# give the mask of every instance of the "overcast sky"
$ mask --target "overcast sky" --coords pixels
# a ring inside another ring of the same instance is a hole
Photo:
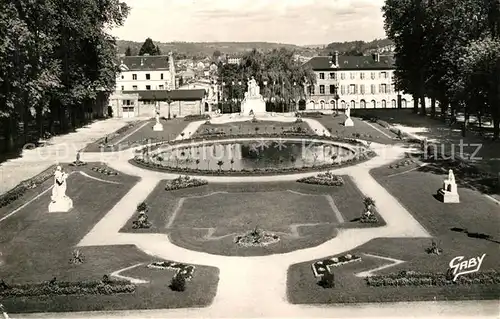
[[[381,7],[384,0],[123,0],[132,8],[124,26],[113,30],[112,34],[123,40],[143,41],[148,37],[161,42],[181,41],[190,42],[234,41],[239,42],[251,42],[256,41],[286,43],[303,45],[308,44],[325,44],[338,41],[363,40],[368,41],[385,36]]]

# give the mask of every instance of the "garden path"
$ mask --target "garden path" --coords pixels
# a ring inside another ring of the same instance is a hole
[[[286,298],[286,283],[287,269],[293,264],[321,258],[351,250],[374,238],[383,237],[430,237],[427,232],[402,205],[371,177],[369,169],[388,164],[397,158],[404,157],[405,148],[372,143],[372,147],[380,155],[366,162],[353,166],[332,171],[336,174],[345,174],[350,175],[364,194],[373,198],[377,203],[380,214],[388,225],[372,229],[358,229],[340,230],[336,237],[318,246],[289,253],[254,257],[239,257],[214,255],[185,249],[172,244],[165,234],[143,234],[119,233],[119,231],[134,214],[136,204],[145,199],[148,195],[162,179],[174,178],[178,175],[151,171],[134,166],[127,161],[131,157],[121,156],[111,160],[113,154],[105,155],[110,157],[108,165],[115,169],[127,174],[143,177],[82,240],[78,246],[133,244],[145,252],[159,258],[192,264],[200,263],[220,268],[220,274],[217,294],[212,305],[206,308],[183,310],[182,315],[192,314],[205,317],[226,317],[299,316],[310,317],[323,311],[327,313],[337,313],[337,308],[328,308],[294,305],[288,303]],[[228,177],[224,176],[202,177],[210,181],[227,182],[293,180],[318,173],[307,173],[294,175],[249,177]],[[319,122],[306,118],[307,123],[318,132],[323,132],[324,128]],[[187,129],[193,131],[195,127],[194,123]],[[281,117],[272,117],[273,122]],[[87,158],[94,155],[86,154]]]

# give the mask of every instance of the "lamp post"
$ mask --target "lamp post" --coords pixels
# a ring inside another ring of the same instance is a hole
[[[167,90],[167,100],[166,100],[168,107],[168,120],[172,119],[171,118],[171,110],[170,112],[171,106],[171,99],[170,94],[171,90],[169,87]]]

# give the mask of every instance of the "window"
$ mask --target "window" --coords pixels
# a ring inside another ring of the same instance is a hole
[[[320,91],[320,94],[325,94],[325,86],[324,85],[320,85],[319,87]]]
[[[323,110],[325,105],[325,101],[321,100],[320,103],[320,109],[322,109]]]
[[[121,86],[121,91],[124,91],[124,86]]]
[[[380,75],[381,78],[386,79],[387,77],[387,72],[381,72]]]
[[[329,88],[329,93],[331,94],[335,94],[335,85],[330,85]]]
[[[133,90],[137,90],[138,89],[137,85],[133,85],[133,88],[132,86]]]
[[[162,90],[164,90],[164,85],[159,85],[159,89]]]
[[[372,103],[372,107],[375,108],[376,108],[376,102],[377,101],[373,100],[370,102]]]
[[[350,103],[350,107],[354,109],[356,104],[354,100],[353,99]]]
[[[375,79],[376,75],[375,72],[371,72],[371,79]]]
[[[160,75],[160,79],[163,80],[164,78],[164,76],[162,72]]]
[[[402,104],[402,108],[406,108],[407,107],[407,103],[406,99],[402,99],[401,104]]]
[[[330,102],[331,109],[335,109],[335,102],[336,101],[332,100]]]
[[[341,73],[341,79],[344,80],[345,78],[345,73]]]
[[[329,78],[331,79],[335,79],[335,72],[334,74],[333,72],[329,74]]]
[[[385,84],[381,84],[380,89],[380,93],[385,94],[387,93],[387,85]]]
[[[341,85],[341,94],[344,95],[346,94],[345,89],[345,85]]]
[[[146,85],[146,90],[151,90],[151,86],[150,85]]]
[[[124,105],[128,106],[133,105],[133,101],[129,100],[122,100],[123,105]]]
[[[124,75],[121,75],[121,79],[123,80],[124,79]]]
[[[386,101],[384,100],[382,100],[382,108],[386,108]]]
[[[145,74],[146,80],[150,80],[150,74]]]
[[[366,101],[365,100],[361,100],[360,103],[360,108],[366,108]]]
[[[360,79],[365,79],[365,74],[366,73],[362,72],[360,74]]]
[[[391,84],[391,88],[392,92],[396,92],[396,88],[394,84]]]
[[[342,100],[341,103],[341,108],[344,109],[346,108],[346,102]]]
[[[132,74],[132,78],[133,80],[137,80],[137,74]]]
[[[351,84],[350,86],[349,84],[349,94],[356,94],[356,86],[355,84]]]
[[[315,88],[312,84],[310,87],[309,85],[309,94],[314,95],[315,93]]]
[[[320,79],[324,79],[325,78],[325,74],[323,73],[319,73],[319,77]]]
[[[375,84],[372,84],[371,87],[371,94],[376,94],[376,89]]]
[[[356,78],[355,74],[356,76],[355,72],[351,72],[350,75],[350,79],[355,79]]]
[[[363,84],[361,85],[360,86],[360,92],[363,96],[365,93],[365,85]]]
[[[393,99],[391,102],[392,104],[392,108],[397,108],[397,105],[396,100]]]

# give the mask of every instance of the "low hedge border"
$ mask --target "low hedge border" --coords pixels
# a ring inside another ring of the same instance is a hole
[[[32,189],[37,187],[54,175],[55,170],[57,165],[52,165],[41,173],[37,175],[32,178],[23,181],[15,187],[9,191],[1,195],[0,196],[0,208],[8,205],[16,200],[20,198],[25,194],[27,190]]]
[[[355,164],[358,164],[368,160],[376,156],[376,153],[369,151],[364,153],[359,154],[355,159],[351,159],[344,161],[339,164],[338,163],[304,167],[300,168],[272,168],[248,170],[241,170],[237,171],[233,170],[204,170],[188,168],[178,168],[166,166],[156,163],[150,163],[145,161],[137,156],[130,160],[129,163],[152,170],[163,172],[188,174],[210,176],[241,176],[264,175],[280,175],[293,174],[326,170],[336,169]]]
[[[171,180],[167,181],[165,186],[165,190],[168,191],[181,189],[197,187],[205,185],[209,184],[208,183],[208,181],[201,179],[194,178],[187,176],[179,176],[178,178]]]
[[[132,293],[136,291],[136,286],[128,281],[121,280],[107,279],[109,280],[68,282],[47,282],[41,283],[19,284],[6,285],[6,287],[0,288],[0,296],[5,298],[10,297],[52,296],[55,295],[107,295],[123,293]]]
[[[195,121],[206,120],[210,120],[211,118],[209,114],[202,114],[200,115],[188,115],[184,116],[184,121]]]
[[[422,273],[411,271],[403,271],[397,274],[379,275],[372,276],[365,278],[367,285],[375,287],[394,286],[439,286],[460,285],[483,284],[493,284],[497,285],[500,284],[500,273],[494,270],[489,271],[479,272],[462,275],[454,281],[445,273]]]

